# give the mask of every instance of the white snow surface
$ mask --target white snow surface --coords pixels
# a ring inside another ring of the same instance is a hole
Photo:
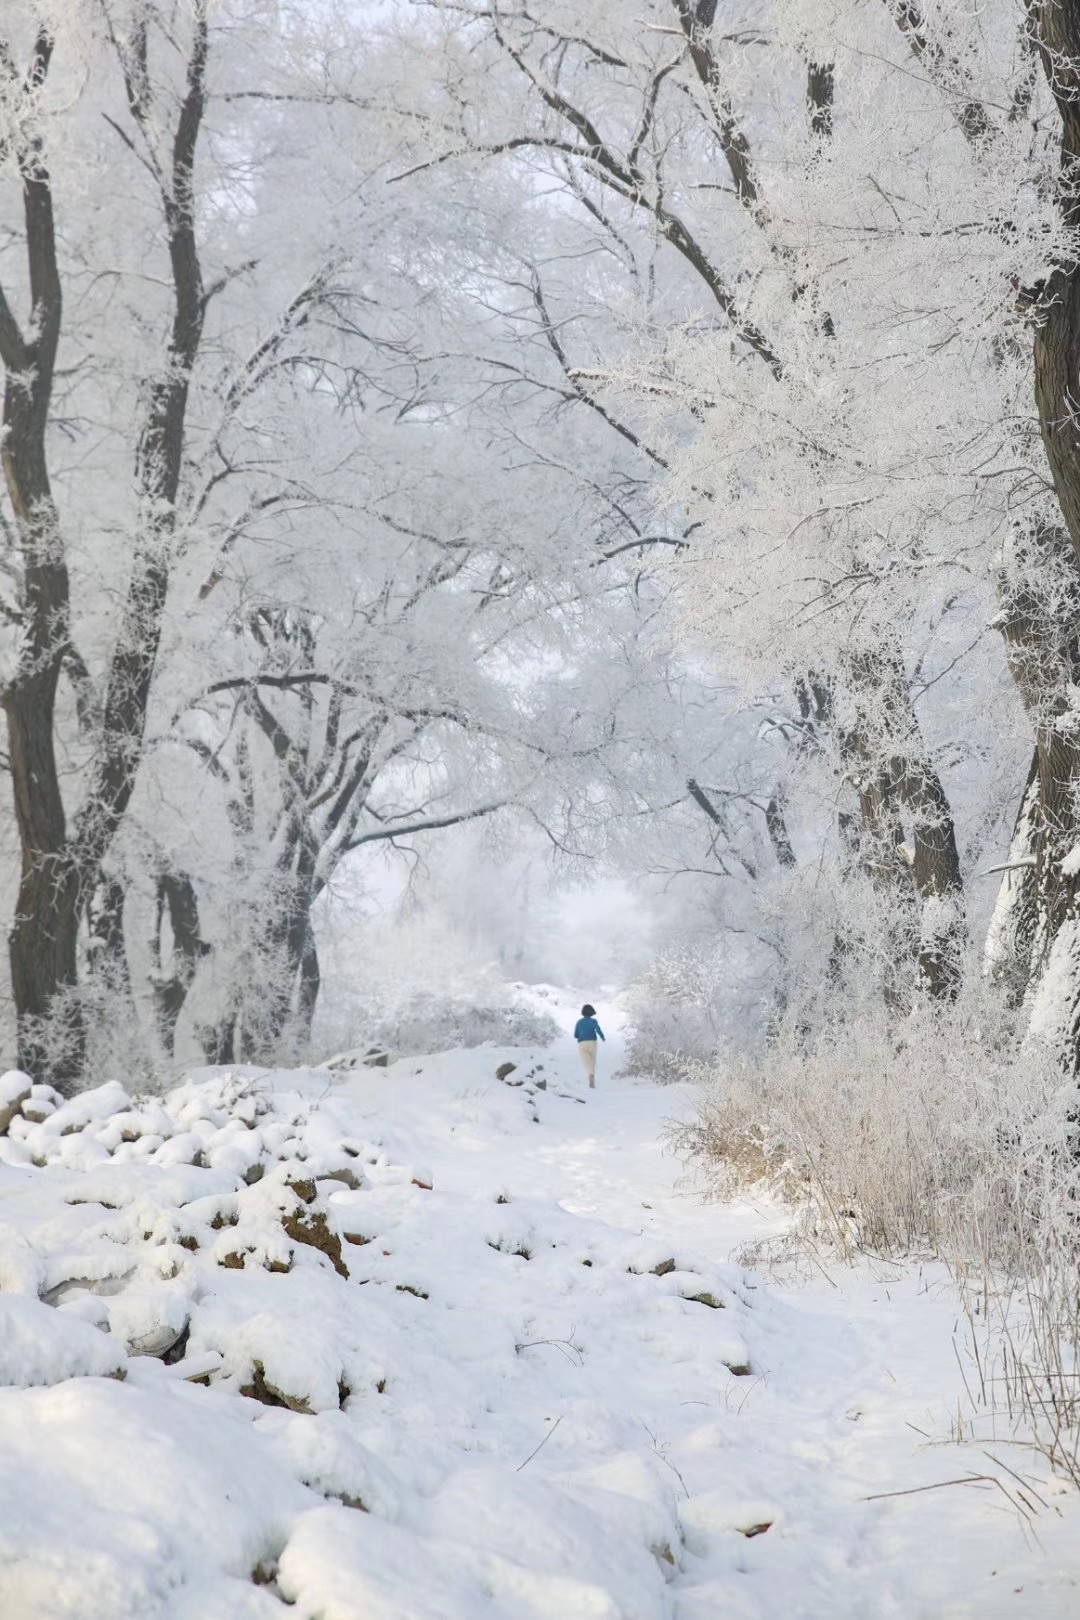
[[[1076,1616],[1080,1611],[1080,1522],[1075,1495],[1020,1453],[995,1444],[949,1445],[950,1417],[964,1401],[957,1304],[939,1270],[876,1264],[803,1276],[757,1275],[731,1256],[785,1231],[787,1213],[769,1200],[705,1203],[659,1141],[664,1119],[692,1107],[690,1091],[616,1079],[618,1038],[602,1048],[599,1089],[587,1091],[569,1038],[549,1052],[473,1049],[353,1073],[202,1071],[161,1099],[131,1099],[117,1084],[62,1103],[40,1093],[0,1144],[0,1614],[7,1620],[264,1620],[857,1620]],[[1038,1477],[1038,1517],[1024,1520],[992,1480],[1010,1481],[1005,1464]]]

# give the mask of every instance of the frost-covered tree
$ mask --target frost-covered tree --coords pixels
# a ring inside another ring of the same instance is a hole
[[[1074,243],[1071,10],[828,0],[747,9],[735,0],[646,0],[640,8],[543,0],[339,8],[133,0],[17,1],[0,31],[0,360],[4,365],[4,704],[19,850],[10,963],[23,1062],[71,1080],[95,1025],[148,1027],[158,1047],[255,1058],[302,1047],[319,990],[318,921],[373,847],[526,817],[567,868],[618,859],[662,882],[706,873],[724,897],[701,923],[752,941],[756,1028],[854,1012],[871,996],[900,1015],[917,999],[952,1000],[989,906],[985,867],[1006,867],[987,952],[993,983],[1069,1056],[1077,1046],[1073,849],[1080,841],[1072,728],[1080,589],[1070,428]],[[1026,770],[1011,853],[1001,843]]]
[[[0,270],[0,353],[5,369],[3,464],[11,515],[7,561],[9,648],[3,693],[11,780],[21,848],[21,873],[10,940],[12,993],[20,1023],[20,1060],[36,1069],[44,1060],[41,1025],[59,1012],[66,1029],[51,1066],[64,1079],[79,1070],[83,1035],[75,988],[80,927],[87,923],[109,951],[117,928],[119,896],[104,868],[130,802],[139,766],[177,536],[178,508],[192,379],[202,346],[208,301],[197,227],[198,165],[207,95],[209,25],[206,5],[197,0],[165,31],[143,7],[19,7],[0,38],[0,95],[5,193],[22,224],[7,235]],[[102,517],[93,500],[67,489],[60,437],[117,473],[116,445],[101,443],[122,432],[127,456],[124,540],[103,557],[91,538]],[[94,349],[103,325],[126,326],[122,283],[136,277],[153,290],[142,306],[143,327],[116,416],[108,421],[104,395],[121,381]],[[80,204],[81,178],[96,162],[112,188],[119,167],[136,201],[127,242],[118,218],[92,239],[77,232],[94,218]],[[108,628],[95,624],[89,649],[79,584],[72,585],[76,533],[84,566],[99,567],[111,596]],[[92,122],[78,89],[87,74],[110,79],[113,96]],[[80,733],[67,742],[57,695],[63,675],[72,688]],[[75,804],[66,786],[68,745],[85,760]]]
[[[585,253],[605,254],[623,273],[622,324],[599,353],[572,355],[579,329],[595,350],[597,328],[552,294],[545,302],[571,387],[650,457],[666,501],[667,533],[692,542],[680,556],[696,627],[743,666],[751,690],[786,680],[792,709],[828,751],[849,803],[836,822],[838,856],[875,891],[895,931],[888,956],[910,959],[918,981],[938,997],[954,993],[965,936],[965,893],[952,806],[914,701],[928,627],[971,610],[969,536],[961,540],[947,437],[932,445],[924,396],[910,382],[925,353],[922,329],[902,337],[874,294],[887,256],[915,290],[931,252],[914,244],[933,237],[947,256],[958,197],[973,202],[964,163],[915,208],[906,263],[895,258],[907,230],[889,193],[901,183],[909,131],[920,117],[967,156],[979,131],[926,79],[909,95],[904,62],[913,48],[946,73],[909,11],[815,5],[750,17],[710,0],[659,0],[632,17],[618,6],[593,7],[586,23],[564,4],[437,7],[447,67],[428,163],[475,168],[478,159],[516,165],[529,184],[556,188]],[[963,361],[948,354],[937,370],[960,414]],[[482,120],[469,87],[485,83]],[[867,142],[881,160],[865,175]],[[952,258],[968,251],[963,225]],[[953,310],[938,321],[943,345]],[[987,449],[1001,414],[984,427]]]
[[[650,676],[637,554],[648,539],[628,447],[601,422],[569,420],[565,378],[538,311],[534,261],[562,251],[557,219],[502,182],[463,198],[389,181],[411,160],[415,122],[390,104],[401,44],[357,14],[89,1],[55,13],[26,1],[10,26],[3,61],[8,230],[1,252],[12,667],[5,703],[24,870],[12,938],[12,977],[23,1063],[68,1081],[81,1070],[88,1020],[114,1028],[150,998],[159,1041],[171,1051],[182,1015],[213,1057],[266,1055],[309,1022],[320,980],[313,917],[343,863],[374,843],[411,838],[508,807],[543,818],[558,843],[593,835],[641,759],[632,695]]]

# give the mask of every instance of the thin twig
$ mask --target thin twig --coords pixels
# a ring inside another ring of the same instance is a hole
[[[516,1472],[520,1472],[537,1454],[547,1442],[558,1427],[562,1420],[565,1414],[561,1414],[552,1426],[543,1437],[537,1446],[522,1463],[517,1467]]]
[[[1000,1486],[1000,1482],[991,1476],[971,1474],[970,1475],[922,1486],[871,1494],[861,1499],[865,1501],[871,1501],[917,1494],[951,1486],[969,1484],[984,1484]]]

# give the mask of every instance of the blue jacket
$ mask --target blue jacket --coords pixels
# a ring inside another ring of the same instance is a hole
[[[575,1027],[574,1036],[577,1041],[595,1041],[598,1036],[600,1040],[606,1040],[597,1020],[593,1017],[581,1017]]]

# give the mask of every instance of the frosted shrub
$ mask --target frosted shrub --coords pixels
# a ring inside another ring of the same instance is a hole
[[[722,1045],[725,1050],[760,1033],[760,990],[748,968],[740,974],[733,969],[730,945],[696,933],[685,942],[660,953],[630,996],[628,1011],[632,1030],[628,1046],[627,1073],[647,1074],[662,1081],[675,1081],[712,1059]]]
[[[980,1003],[944,1011],[918,1010],[900,1025],[868,1022],[832,1025],[808,1046],[786,1031],[764,1055],[697,1069],[705,1084],[696,1119],[673,1132],[676,1145],[722,1188],[768,1172],[785,1173],[787,1189],[803,1202],[817,1232],[840,1245],[888,1253],[923,1251],[1020,1274],[1039,1264],[1052,1240],[1056,1249],[1064,1234],[1074,1256],[1080,1245],[1075,1216],[1079,1180],[1071,1119],[1075,1092],[1042,1048],[1018,1043],[1005,1020]]]
[[[803,1235],[832,1244],[840,1253],[930,1254],[949,1264],[964,1304],[969,1329],[970,1391],[976,1425],[985,1419],[996,1436],[1001,1422],[1080,1487],[1080,1304],[1076,1282],[1080,1251],[1080,1161],[1076,1081],[1063,1076],[1048,1047],[1019,1036],[1008,1015],[988,1003],[981,990],[947,1011],[922,1008],[897,1026],[864,1018],[852,1024],[835,1023],[810,1044],[787,1031],[767,1053],[726,1064],[699,1065],[703,1088],[695,1119],[671,1132],[674,1145],[705,1174],[718,1194],[768,1177],[801,1208]]]
[[[649,996],[643,993],[632,1001],[630,1011],[633,1029],[628,1045],[626,1073],[646,1075],[664,1082],[674,1082],[684,1077],[688,1066],[708,1059],[716,1048],[717,1040],[715,1029],[706,1009],[682,1005],[661,996]]]
[[[332,934],[324,953],[324,998],[315,1026],[315,1041],[322,1052],[377,1046],[397,1056],[474,1047],[487,1042],[504,1045],[549,1045],[559,1031],[552,1019],[508,999],[508,987],[472,937],[433,906],[401,916],[378,915],[359,919]]]
[[[342,1046],[343,1050],[377,1047],[396,1058],[410,1058],[426,1051],[447,1051],[482,1046],[488,1042],[497,1047],[550,1047],[560,1028],[550,1016],[513,1004],[479,1004],[461,997],[414,994],[401,999],[393,1009],[353,1009]]]
[[[116,1080],[130,1091],[157,1093],[166,1087],[175,1066],[164,1061],[132,999],[98,980],[69,990],[55,1001],[49,1018],[39,1020],[31,1031],[43,1064],[35,1079],[72,1068],[71,1053],[79,1052],[79,1077],[62,1088],[68,1095]]]
[[[552,1017],[518,1005],[481,1005],[461,999],[416,993],[392,1012],[359,1022],[365,1044],[376,1046],[398,1056],[476,1047],[486,1043],[508,1046],[549,1046],[560,1032]]]

